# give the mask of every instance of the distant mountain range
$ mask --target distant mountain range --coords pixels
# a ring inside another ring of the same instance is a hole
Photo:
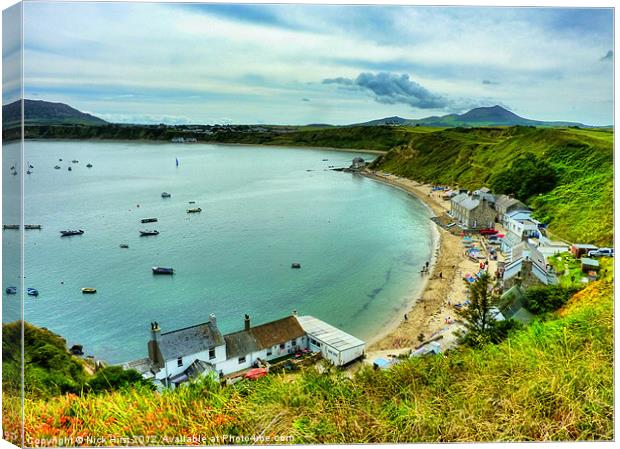
[[[92,125],[105,125],[107,122],[90,114],[84,113],[63,103],[56,103],[39,100],[34,100],[24,99],[24,119],[25,125],[50,125],[69,124]],[[2,106],[3,120],[3,128],[19,125],[21,118],[21,111],[20,102],[16,101]]]
[[[418,119],[406,119],[398,116],[388,117],[367,122],[354,124],[348,126],[372,126],[391,125],[414,126],[450,127],[513,126],[517,125],[550,127],[557,126],[568,126],[593,127],[575,122],[553,121],[542,121],[527,119],[519,116],[498,105],[490,107],[482,107],[473,109],[463,114],[450,114],[442,116],[434,116]],[[66,104],[26,99],[24,103],[25,107],[25,125],[67,125],[71,124],[84,125],[104,125],[109,123],[91,114],[82,112]],[[19,100],[3,106],[3,127],[8,128],[19,125],[21,118]],[[328,127],[333,126],[326,124],[314,124],[307,127]]]
[[[463,114],[450,114],[443,116],[434,116],[418,119],[406,119],[398,116],[384,118],[363,123],[359,123],[351,126],[369,126],[390,125],[413,126],[450,127],[469,127],[492,126],[513,126],[517,125],[528,126],[570,126],[589,127],[591,126],[575,122],[553,121],[541,121],[528,119],[521,117],[506,109],[498,105],[490,107],[483,107],[475,108]]]

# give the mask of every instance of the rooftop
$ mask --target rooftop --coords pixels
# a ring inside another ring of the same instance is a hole
[[[296,318],[304,331],[308,333],[311,337],[319,339],[322,342],[340,351],[360,346],[365,345],[365,342],[339,329],[311,316],[301,316]]]
[[[161,334],[159,345],[164,360],[168,360],[208,350],[225,344],[224,339],[216,325],[209,321],[201,324]]]

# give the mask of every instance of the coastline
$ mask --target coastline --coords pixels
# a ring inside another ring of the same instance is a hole
[[[433,223],[433,252],[430,264],[430,271],[417,291],[412,291],[399,315],[368,343],[368,351],[369,359],[379,356],[386,356],[386,352],[395,353],[414,348],[420,344],[418,336],[424,334],[424,340],[442,334],[441,346],[443,350],[450,346],[455,338],[452,332],[457,329],[457,323],[446,324],[445,318],[456,316],[450,302],[458,302],[464,299],[466,294],[466,287],[462,279],[464,271],[473,271],[476,267],[475,263],[466,258],[460,239]],[[360,173],[366,177],[402,190],[417,198],[432,212],[431,216],[443,215],[448,209],[446,203],[442,204],[438,194],[433,194],[429,185],[424,185],[408,179],[389,174],[380,174],[366,170]],[[408,319],[404,321],[404,313],[408,314]]]

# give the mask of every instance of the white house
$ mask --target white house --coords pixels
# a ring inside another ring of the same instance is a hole
[[[151,337],[148,343],[148,357],[123,364],[124,369],[134,369],[141,373],[144,378],[151,379],[163,386],[174,387],[193,378],[209,373],[215,377],[221,377],[251,368],[261,362],[267,362],[306,349],[317,352],[337,366],[341,366],[364,355],[365,346],[364,342],[322,321],[310,316],[298,317],[294,314],[284,318],[252,327],[249,316],[245,315],[243,330],[224,335],[218,329],[215,316],[212,314],[207,322],[173,331],[162,333],[158,323],[151,323]]]

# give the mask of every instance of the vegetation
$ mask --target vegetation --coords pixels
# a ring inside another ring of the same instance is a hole
[[[557,180],[557,175],[554,168],[545,160],[530,153],[526,153],[513,161],[510,167],[495,174],[490,178],[490,182],[492,191],[503,194],[512,194],[517,198],[525,202],[535,195],[546,193],[550,191],[556,186]]]
[[[64,437],[155,435],[151,443],[168,444],[187,444],[187,440],[174,440],[180,437],[205,438],[198,443],[216,443],[225,434],[239,439],[243,436],[276,442],[275,437],[291,436],[287,443],[318,443],[579,440],[613,440],[613,283],[604,280],[592,283],[572,297],[565,306],[545,321],[536,321],[525,329],[512,333],[500,344],[472,348],[462,347],[443,356],[433,356],[407,360],[389,370],[362,369],[351,378],[336,370],[321,374],[311,367],[298,374],[270,375],[255,382],[245,381],[230,387],[222,387],[208,379],[173,391],[157,392],[141,386],[96,394],[63,394],[52,401],[27,397],[24,410],[26,439]],[[17,435],[17,423],[11,419],[19,408],[19,399],[9,394],[3,401],[3,423],[8,435]],[[99,444],[120,444],[109,439]],[[141,444],[129,439],[126,444]]]
[[[73,356],[66,350],[66,341],[62,338],[46,329],[39,328],[24,322],[24,389],[27,396],[46,398],[67,393],[77,394],[84,391],[96,393],[102,391],[108,391],[138,384],[146,388],[152,388],[151,384],[147,382],[134,370],[123,371],[120,367],[105,367],[92,376],[85,372],[85,362]],[[21,336],[22,328],[20,322],[2,324],[2,335],[3,391],[14,395],[19,394],[21,387]]]
[[[560,285],[544,285],[539,286],[534,286],[525,291],[525,307],[531,312],[535,314],[542,314],[556,310],[565,305],[568,300],[577,290],[575,287],[564,287]]]

